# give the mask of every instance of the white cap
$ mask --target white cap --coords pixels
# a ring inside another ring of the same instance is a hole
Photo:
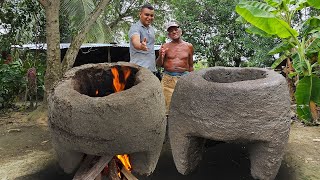
[[[166,28],[167,32],[169,28],[172,27],[179,27],[178,23],[176,22],[170,22],[168,23],[167,23]]]

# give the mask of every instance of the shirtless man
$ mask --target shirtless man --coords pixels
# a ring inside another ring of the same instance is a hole
[[[170,22],[167,26],[168,36],[171,40],[171,42],[163,44],[160,49],[158,58],[156,61],[157,66],[164,68],[163,76],[161,82],[163,89],[165,97],[166,107],[166,113],[168,116],[172,94],[174,90],[176,83],[180,77],[192,71],[193,71],[193,54],[194,52],[192,44],[186,42],[181,39],[182,31],[179,26],[176,22]]]

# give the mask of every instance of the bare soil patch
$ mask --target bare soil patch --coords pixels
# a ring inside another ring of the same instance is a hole
[[[57,179],[62,180],[72,179],[72,175],[65,174],[59,166],[53,148],[52,150],[50,135],[47,125],[47,113],[45,109],[38,108],[35,112],[12,112],[4,114],[0,114],[0,180],[22,179],[43,180]],[[239,145],[225,144],[221,144],[214,148],[209,148],[204,155],[203,160],[196,172],[186,176],[180,175],[175,168],[172,156],[165,143],[163,152],[159,160],[156,170],[151,176],[147,177],[138,176],[140,180],[143,179],[161,180],[166,179],[172,180],[207,179],[212,176],[215,179],[246,179],[244,180],[252,179],[250,175],[250,162],[247,157],[246,149]],[[299,122],[293,121],[291,128],[290,136],[283,162],[276,178],[278,180],[320,180],[320,126],[307,127],[303,125]]]

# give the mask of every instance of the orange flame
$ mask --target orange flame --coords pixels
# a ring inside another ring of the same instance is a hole
[[[112,67],[111,70],[111,71],[113,75],[113,84],[115,92],[118,92],[124,90],[126,83],[127,79],[130,75],[131,72],[129,68],[127,67],[125,67],[121,66],[121,69],[123,73],[123,78],[125,79],[120,79],[120,75],[118,69],[116,67]],[[121,81],[122,80],[124,81]]]
[[[111,71],[113,75],[113,84],[115,92],[118,92],[124,90],[126,83],[127,80],[131,73],[131,71],[129,67],[120,66],[123,74],[123,79],[120,79],[120,75],[118,70],[117,67],[113,67],[112,66]],[[129,171],[131,171],[132,167],[130,163],[130,162],[128,154],[123,154],[125,155],[116,155],[116,156],[121,162],[125,168]],[[120,171],[119,173],[118,171],[118,176],[121,177]]]
[[[131,166],[128,154],[123,154],[125,155],[116,155],[116,156],[122,163],[125,168],[129,171],[133,170],[132,169],[132,166]]]
[[[97,89],[95,93],[96,97],[99,93],[99,90]]]

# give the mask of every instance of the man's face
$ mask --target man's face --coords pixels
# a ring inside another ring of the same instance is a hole
[[[154,10],[151,10],[147,8],[143,8],[140,13],[140,20],[143,25],[147,27],[153,22],[154,18]]]
[[[173,27],[169,27],[168,30],[168,35],[170,39],[175,40],[180,38],[182,33],[181,29],[179,27],[171,26]]]

